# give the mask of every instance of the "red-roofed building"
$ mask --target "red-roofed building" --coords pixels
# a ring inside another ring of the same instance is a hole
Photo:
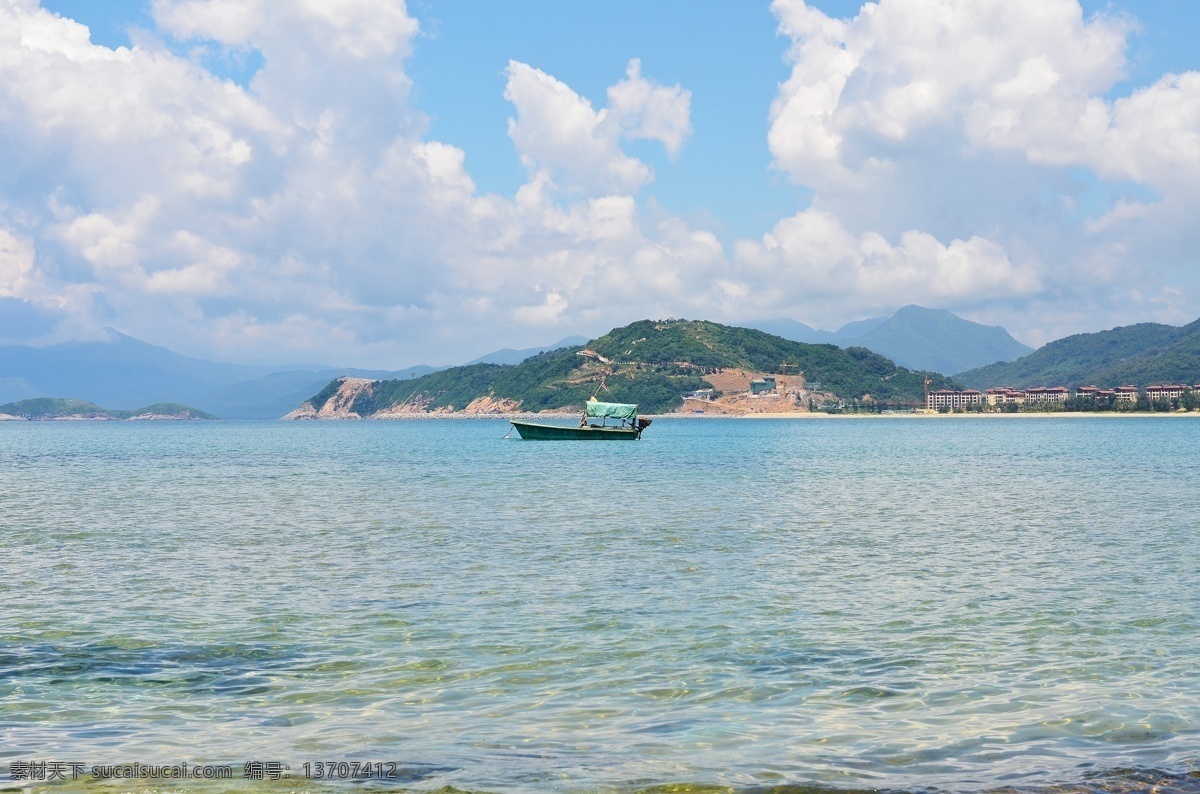
[[[1024,391],[1004,387],[1000,387],[987,390],[985,397],[987,404],[994,406],[1008,403],[1023,404],[1026,396]]]
[[[1133,385],[1127,385],[1118,387],[1114,390],[1117,401],[1125,401],[1136,402],[1140,394],[1138,387]]]
[[[1146,396],[1152,402],[1167,400],[1177,399],[1181,397],[1188,387],[1184,385],[1151,385],[1146,388]]]
[[[930,410],[937,410],[944,408],[951,410],[959,409],[971,405],[983,405],[983,394],[974,390],[967,390],[960,392],[947,389],[927,393],[926,408]]]
[[[1040,403],[1064,403],[1068,398],[1070,394],[1069,390],[1064,387],[1034,387],[1026,390],[1026,402],[1035,404]]]

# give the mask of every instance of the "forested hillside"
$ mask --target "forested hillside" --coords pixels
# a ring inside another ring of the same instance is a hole
[[[911,372],[866,349],[797,343],[759,331],[703,321],[672,320],[656,321],[644,320],[611,331],[587,344],[540,354],[516,365],[477,364],[452,368],[416,378],[375,382],[358,391],[349,409],[358,416],[368,416],[400,406],[418,410],[462,410],[481,397],[503,400],[527,412],[577,407],[594,394],[616,401],[638,403],[645,413],[667,412],[680,406],[683,394],[709,385],[705,378],[730,367],[751,372],[802,375],[808,385],[846,400],[869,399],[880,403],[914,405],[922,401],[926,374]],[[318,410],[338,392],[341,382],[336,380],[307,402]],[[954,385],[946,376],[929,374],[934,389]]]
[[[1156,382],[1184,382],[1191,384],[1200,378],[1200,319],[1182,327],[1151,323],[1145,323],[1116,328],[1101,332],[1075,335],[1051,342],[1029,355],[1012,362],[981,367],[956,376],[959,381],[971,388],[981,389],[999,386],[1027,387],[1060,385],[1070,387],[1093,384],[1111,387],[1127,383],[1144,386]]]

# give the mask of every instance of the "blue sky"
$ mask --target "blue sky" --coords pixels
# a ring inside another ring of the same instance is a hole
[[[417,87],[416,104],[428,117],[430,136],[464,148],[471,175],[482,190],[512,195],[525,177],[505,129],[513,107],[503,98],[504,70],[512,58],[551,73],[597,104],[602,104],[606,87],[622,75],[628,59],[638,57],[659,82],[683,84],[693,92],[692,117],[695,130],[682,156],[674,163],[657,147],[641,143],[631,149],[653,165],[657,176],[649,194],[675,212],[706,219],[725,239],[760,234],[790,210],[808,205],[812,191],[790,183],[771,168],[771,155],[766,145],[767,111],[779,84],[789,76],[776,20],[767,4],[732,3],[727,0],[660,0],[650,3],[627,0],[601,4],[561,2],[557,0],[516,0],[510,3],[416,0],[407,9],[422,24],[409,71]],[[1195,69],[1199,60],[1192,35],[1200,29],[1200,4],[1190,0],[1083,0],[1083,12],[1128,15],[1140,25],[1131,38],[1128,74],[1108,95],[1121,96],[1167,72]],[[110,47],[131,46],[130,27],[154,29],[148,0],[43,0],[42,6],[89,25],[93,41]],[[251,50],[207,61],[214,72],[247,85],[262,59]],[[811,4],[832,16],[854,17],[862,5],[856,0],[817,0]],[[1110,192],[1093,186],[1088,199],[1108,205]]]
[[[1095,0],[885,0],[866,15],[850,0],[737,3],[697,0],[605,3],[334,0],[319,5],[192,1],[6,0],[26,58],[10,74],[12,121],[0,153],[16,162],[55,164],[0,188],[0,308],[38,322],[0,324],[8,341],[43,342],[94,335],[106,326],[190,353],[248,360],[305,357],[379,366],[454,360],[500,346],[527,347],[649,316],[701,316],[728,322],[785,317],[827,328],[916,302],[1003,325],[1028,344],[1139,320],[1185,323],[1200,314],[1186,142],[1200,131],[1192,110],[1200,5],[1182,0],[1103,2]],[[80,49],[52,14],[87,25],[92,49]],[[38,91],[38,78],[58,69],[60,89]],[[92,84],[84,63],[104,63],[105,79]],[[125,60],[103,56],[117,47],[134,48]]]

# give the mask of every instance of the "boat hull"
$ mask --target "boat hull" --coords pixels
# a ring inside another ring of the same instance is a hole
[[[529,440],[637,440],[641,432],[632,428],[602,427],[584,427],[540,424],[513,420],[511,424],[516,428],[522,439]]]

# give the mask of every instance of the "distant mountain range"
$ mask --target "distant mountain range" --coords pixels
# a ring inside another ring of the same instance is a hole
[[[515,350],[510,348],[505,348],[469,361],[466,365],[485,363],[489,364],[512,365],[518,364],[533,356],[543,353],[564,348],[581,345],[587,342],[589,338],[582,336],[569,336],[549,346]]]
[[[227,364],[188,357],[113,331],[107,341],[62,344],[38,348],[18,345],[0,346],[0,404],[50,396],[93,404],[131,407],[168,403],[184,403],[225,419],[278,419],[338,376],[399,380],[421,376],[447,367],[420,365],[396,371],[363,369],[316,364],[302,365],[249,365]],[[501,349],[476,360],[499,364],[516,363],[534,354],[586,341],[585,337],[569,337],[551,346],[526,350]],[[97,409],[120,413],[122,409]]]
[[[944,311],[907,306],[891,317],[857,321],[834,332],[818,331],[791,320],[755,323],[757,329],[797,342],[868,348],[904,367],[944,373],[961,372],[954,380],[973,388],[1000,386],[1148,384],[1154,382],[1197,382],[1200,378],[1200,320],[1183,327],[1146,323],[1057,340],[1034,352],[1017,342],[1004,329],[975,324]],[[109,341],[63,344],[46,347],[0,346],[0,404],[45,397],[64,398],[123,409],[167,403],[184,404],[226,419],[275,419],[284,415],[340,376],[396,382],[420,378],[449,368],[423,365],[396,371],[358,369],[315,364],[282,366],[228,364],[192,358],[113,332]],[[577,335],[542,348],[498,350],[474,360],[470,366],[515,364],[584,341]]]
[[[749,323],[748,326],[798,342],[834,344],[844,348],[863,347],[887,357],[902,367],[951,374],[997,362],[1014,360],[1034,351],[1016,340],[1004,328],[971,322],[946,311],[908,305],[890,316],[851,322],[835,332],[817,330],[797,321],[785,319]]]
[[[1051,342],[1031,354],[1010,363],[999,363],[970,370],[956,377],[965,386],[978,389],[1006,386],[1021,388],[1035,386],[1064,386],[1072,388],[1087,384],[1109,387],[1126,384],[1144,386],[1156,383],[1183,383],[1191,385],[1200,381],[1200,319],[1181,327],[1152,323],[1137,324],[1094,333],[1079,334]]]

